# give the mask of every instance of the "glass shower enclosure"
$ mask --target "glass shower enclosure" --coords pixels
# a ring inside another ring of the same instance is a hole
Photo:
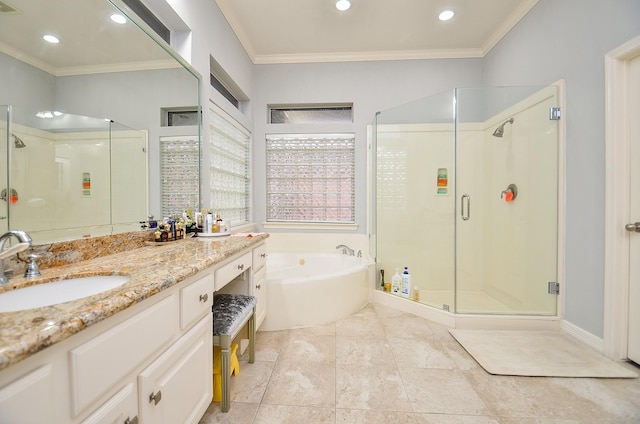
[[[559,153],[557,111],[559,89],[555,86],[541,87],[506,87],[460,88],[383,111],[376,115],[372,133],[372,244],[378,275],[384,269],[384,280],[390,282],[394,273],[408,267],[413,287],[408,298],[436,308],[460,314],[555,315],[557,306],[556,283],[558,279],[558,184]],[[378,290],[384,290],[381,284],[376,284]]]

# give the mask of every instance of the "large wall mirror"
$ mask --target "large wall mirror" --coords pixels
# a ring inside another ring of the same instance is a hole
[[[71,2],[67,0],[1,0],[0,6],[0,171],[0,199],[0,233],[12,229],[27,230],[36,244],[136,230],[149,214],[162,218],[162,185],[160,139],[170,137],[200,142],[200,124],[170,125],[169,112],[175,117],[186,110],[200,112],[200,77],[119,0],[87,0]],[[54,35],[60,41],[51,45],[42,38],[46,35]],[[117,13],[125,17],[124,23],[116,23],[110,17]]]

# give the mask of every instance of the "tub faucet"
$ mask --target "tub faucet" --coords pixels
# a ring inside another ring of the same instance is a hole
[[[355,256],[355,251],[347,246],[343,244],[339,244],[341,245],[336,246],[336,249],[342,249],[342,253],[346,255],[348,254],[351,256]]]
[[[0,286],[4,285],[8,283],[8,279],[4,272],[3,263],[3,259],[10,257],[12,255],[23,251],[30,247],[32,243],[31,237],[25,232],[21,230],[10,230],[0,236]],[[5,250],[3,249],[6,242],[12,235],[18,239],[19,243]]]

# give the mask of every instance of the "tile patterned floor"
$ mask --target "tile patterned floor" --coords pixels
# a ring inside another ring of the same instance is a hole
[[[258,332],[255,364],[248,364],[246,356],[241,358],[241,375],[232,378],[231,410],[227,413],[220,412],[220,403],[212,403],[199,424],[433,424],[557,424],[584,423],[613,424],[640,423],[640,379],[549,378],[494,376],[485,372],[450,335],[444,326],[406,313],[378,305],[370,305],[353,316],[330,325],[285,331]]]

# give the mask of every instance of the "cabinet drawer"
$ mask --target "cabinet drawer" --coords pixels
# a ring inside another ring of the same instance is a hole
[[[214,278],[213,271],[200,276],[195,276],[196,280],[192,283],[181,289],[180,294],[180,317],[181,329],[185,329],[192,325],[200,318],[206,315],[211,316],[212,296],[215,288],[214,283]]]
[[[138,314],[119,324],[69,352],[72,414],[76,416],[97,400],[97,398],[141,364],[146,361],[172,340],[179,330],[179,306],[177,295],[172,295],[154,304]]]
[[[227,264],[215,270],[215,291],[219,290],[243,272],[251,267],[252,263],[252,252],[247,252],[247,253],[233,260]]]
[[[261,269],[266,263],[267,254],[266,251],[266,244],[261,244],[263,245],[258,246],[253,249],[253,254],[252,263],[253,271],[255,272]]]

